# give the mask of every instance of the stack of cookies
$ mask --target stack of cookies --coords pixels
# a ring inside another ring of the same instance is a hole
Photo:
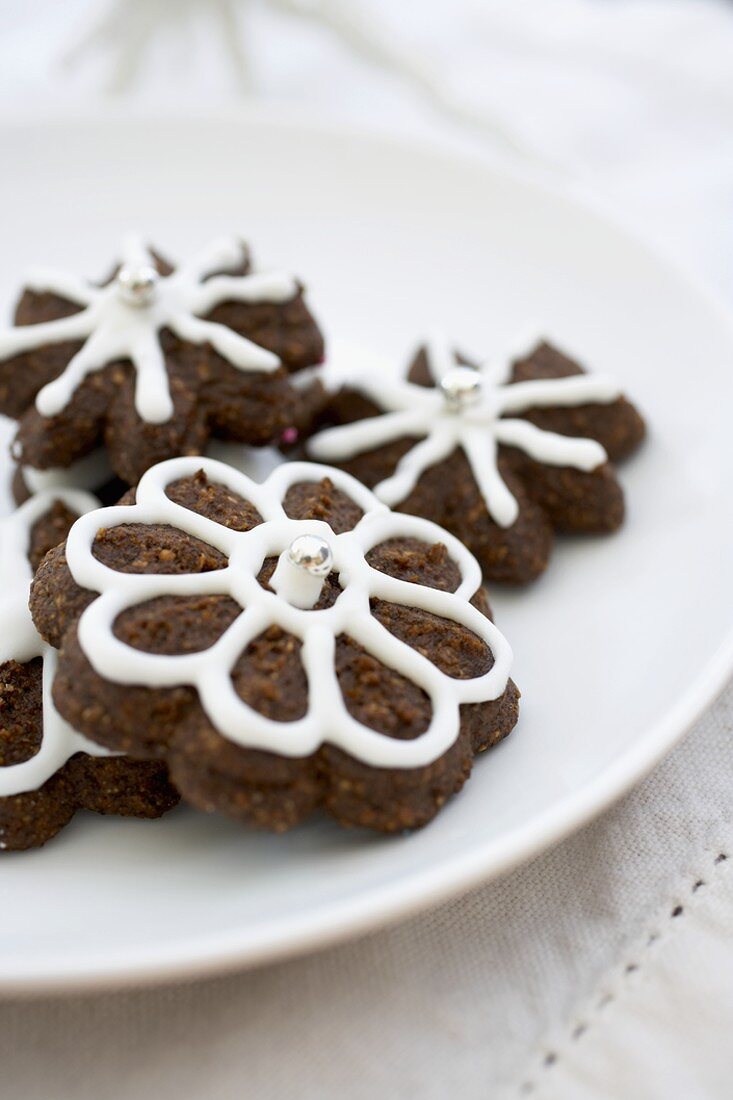
[[[13,491],[18,506],[0,530],[4,615],[0,659],[0,849],[17,850],[43,845],[81,809],[143,817],[159,817],[181,799],[199,810],[282,833],[320,810],[340,823],[393,833],[424,826],[469,777],[475,756],[503,739],[517,723],[519,692],[510,678],[512,651],[492,619],[482,580],[526,585],[547,567],[555,532],[612,532],[623,522],[624,498],[611,463],[633,452],[645,434],[642,419],[611,380],[591,375],[535,333],[491,360],[476,362],[436,335],[421,346],[404,376],[324,363],[324,340],[297,277],[255,269],[248,248],[236,239],[219,241],[193,261],[176,267],[138,239],[128,239],[110,276],[98,285],[60,272],[37,271],[27,279],[12,327],[0,332],[0,412],[15,419]],[[283,460],[262,484],[210,453],[222,441],[237,455],[252,447],[278,446]]]

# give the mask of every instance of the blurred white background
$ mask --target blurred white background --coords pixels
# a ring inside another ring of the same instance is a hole
[[[447,132],[578,181],[607,196],[672,251],[733,292],[733,5],[726,0],[395,0],[64,0],[0,0],[0,104],[7,109],[133,103],[141,110],[159,106],[182,112],[219,107],[250,97],[277,108],[311,109],[317,113],[419,132]]]

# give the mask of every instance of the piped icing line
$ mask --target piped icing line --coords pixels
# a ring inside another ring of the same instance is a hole
[[[325,741],[375,767],[412,768],[432,763],[454,743],[460,730],[460,704],[497,699],[507,686],[512,651],[500,631],[469,602],[482,582],[479,564],[459,541],[428,520],[390,512],[369,490],[344,472],[312,463],[283,463],[262,484],[213,459],[184,457],[167,461],[146,471],[137,488],[135,506],[108,508],[82,516],[72,528],[66,543],[66,560],[77,584],[100,594],[80,616],[77,638],[94,671],[111,682],[159,687],[190,685],[197,690],[202,707],[217,731],[238,745],[293,757],[309,756]],[[347,711],[336,676],[335,645],[340,634],[347,634],[386,665],[407,677],[428,694],[433,712],[428,730],[413,740],[395,740],[359,724]],[[208,650],[177,656],[144,653],[129,646],[113,634],[114,622],[123,610],[160,596],[227,594],[244,610]],[[246,704],[235,692],[230,672],[249,643],[272,624],[302,640],[302,660],[308,683],[308,710],[302,718],[288,722],[273,722]],[[226,567],[202,575],[119,574],[93,556],[92,547],[98,530],[131,523],[167,524],[216,548],[229,559]],[[466,681],[449,678],[425,657],[390,634],[370,613],[372,598],[418,608],[465,626],[489,646],[495,661],[488,673]],[[366,556],[378,543],[407,536],[431,544],[442,542],[459,569],[462,581],[452,594],[390,577],[367,564]],[[264,521],[246,532],[233,531],[172,501],[165,493],[167,484],[200,471],[252,503]],[[281,577],[277,592],[263,588],[257,578],[265,558],[283,558],[303,536],[327,545],[329,566],[342,590],[332,607],[314,610],[313,575]],[[285,515],[282,502],[289,488],[300,482],[317,482],[326,476],[365,512],[353,530],[337,534],[323,520],[294,520]]]
[[[31,534],[35,523],[45,515],[56,501],[61,501],[71,510],[80,514],[98,506],[96,498],[80,490],[42,490],[0,523],[0,585],[3,594],[0,598],[0,620],[3,628],[0,634],[0,661],[28,662],[37,657],[43,657],[42,689],[43,721],[42,738],[38,753],[21,763],[0,767],[0,798],[15,795],[38,789],[77,752],[98,756],[114,755],[107,750],[89,741],[75,730],[60,716],[53,703],[51,689],[57,663],[57,652],[44,642],[34,627],[28,607],[32,570],[29,559]]]
[[[183,341],[199,345],[207,343],[238,370],[272,372],[282,364],[276,355],[219,323],[201,319],[216,306],[227,301],[281,303],[292,299],[299,289],[295,277],[281,273],[254,273],[241,276],[211,274],[239,264],[248,256],[244,245],[236,239],[222,239],[168,275],[158,275],[153,255],[138,236],[129,235],[122,244],[120,270],[107,286],[97,287],[71,274],[43,269],[31,273],[26,285],[35,291],[53,293],[81,307],[81,311],[66,318],[0,330],[0,360],[64,341],[82,341],[82,345],[59,376],[40,389],[35,406],[43,416],[52,417],[62,413],[84,378],[117,360],[130,360],[135,371],[135,406],[139,417],[150,424],[170,421],[174,411],[166,365],[159,337],[162,328],[169,329]]]
[[[513,363],[539,342],[540,336],[513,345],[474,369],[457,365],[449,343],[441,336],[431,336],[426,345],[428,368],[435,385],[433,389],[389,376],[385,371],[355,372],[350,376],[340,368],[323,382],[331,388],[344,384],[377,404],[384,413],[365,420],[323,430],[308,441],[308,454],[319,460],[342,462],[408,436],[417,441],[400,459],[393,474],[373,487],[376,496],[391,507],[399,506],[414,489],[422,474],[460,448],[466,457],[490,516],[500,527],[509,528],[518,518],[519,507],[515,498],[502,479],[498,464],[500,444],[517,448],[540,463],[591,471],[607,461],[606,450],[595,440],[570,437],[536,427],[528,421],[511,416],[536,408],[567,408],[589,403],[611,404],[622,395],[618,385],[605,377],[585,375],[510,383]]]

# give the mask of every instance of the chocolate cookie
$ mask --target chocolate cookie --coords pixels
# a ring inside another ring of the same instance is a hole
[[[77,809],[149,818],[159,816],[178,802],[178,794],[169,783],[165,766],[158,762],[132,760],[109,752],[80,735],[57,713],[51,698],[51,686],[56,666],[56,654],[35,632],[27,605],[32,572],[47,551],[62,541],[77,516],[98,503],[86,493],[67,491],[42,492],[0,524],[0,578],[3,633],[0,639],[0,850],[19,850],[41,846],[69,822]]]
[[[210,436],[262,446],[277,440],[292,420],[295,397],[287,374],[321,361],[324,341],[306,306],[301,285],[291,276],[278,273],[252,273],[249,252],[239,241],[221,241],[193,261],[173,270],[169,264],[132,238],[122,248],[122,263],[105,286],[97,286],[68,274],[42,271],[30,277],[15,313],[16,327],[0,332],[0,412],[20,420],[13,452],[20,463],[41,470],[69,467],[104,445],[114,474],[127,484],[134,484],[146,468],[169,456],[202,453]]]
[[[605,533],[618,529],[624,518],[624,497],[611,463],[626,457],[639,445],[645,433],[644,421],[611,380],[586,374],[581,366],[547,343],[538,343],[529,355],[504,355],[477,367],[437,340],[418,351],[405,382],[371,371],[329,386],[332,395],[325,401],[317,383],[303,403],[315,410],[313,437],[306,443],[309,457],[336,463],[375,491],[379,499],[401,511],[428,518],[444,526],[474,552],[488,578],[518,585],[532,580],[543,572],[550,558],[554,532]]]
[[[341,472],[305,463],[281,464],[262,485],[213,459],[181,458],[152,467],[118,507],[89,514],[75,523],[66,542],[46,556],[33,585],[31,605],[36,627],[61,653],[52,695],[61,714],[97,743],[147,759],[165,759],[181,795],[199,809],[219,812],[240,821],[284,832],[320,807],[339,822],[391,832],[425,825],[469,776],[474,756],[509,734],[517,719],[518,692],[509,678],[510,649],[490,619],[478,564],[457,540],[425,520],[392,513],[361,485]]]

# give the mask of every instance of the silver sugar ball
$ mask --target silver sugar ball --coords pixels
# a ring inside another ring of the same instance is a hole
[[[289,547],[288,554],[291,562],[317,577],[324,577],[329,574],[333,566],[333,555],[330,545],[321,537],[317,535],[305,534],[296,538]]]
[[[464,366],[456,366],[448,371],[440,380],[440,387],[443,393],[446,403],[452,411],[458,411],[479,401],[482,393],[482,376],[477,370]]]
[[[157,270],[151,264],[123,264],[119,270],[116,277],[117,284],[123,300],[129,305],[137,307],[148,305],[154,296],[159,278]]]

